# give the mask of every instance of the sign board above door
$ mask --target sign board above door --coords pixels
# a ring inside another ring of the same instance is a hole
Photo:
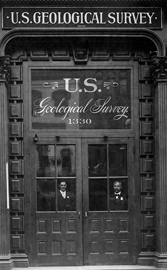
[[[21,28],[39,28],[72,29],[79,29],[110,28],[139,28],[162,29],[162,12],[161,8],[155,7],[124,7],[120,8],[112,7],[69,7],[71,8],[63,7],[28,7],[24,8],[14,7],[7,7],[3,9],[2,24],[2,29]]]

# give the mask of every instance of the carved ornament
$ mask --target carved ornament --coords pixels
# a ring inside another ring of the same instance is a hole
[[[155,84],[159,81],[165,81],[163,80],[167,81],[167,57],[159,57],[155,55],[153,55],[152,58],[152,77],[153,81]]]
[[[0,81],[8,81],[10,77],[11,70],[10,65],[10,56],[0,56]]]
[[[89,51],[85,48],[78,48],[73,50],[74,60],[76,63],[82,63],[80,62],[84,63],[87,63],[88,59],[88,55]]]

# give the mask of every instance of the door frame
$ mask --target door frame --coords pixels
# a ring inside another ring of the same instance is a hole
[[[138,62],[130,61],[119,61],[115,62],[113,66],[107,66],[107,68],[117,69],[121,68],[126,69],[126,68],[131,69],[131,104],[133,112],[132,127],[130,130],[126,129],[122,130],[78,130],[70,132],[59,130],[54,131],[54,130],[49,131],[49,135],[47,130],[32,130],[30,126],[31,112],[29,104],[31,100],[30,89],[30,80],[29,71],[32,67],[37,68],[41,66],[41,62],[27,62],[29,61],[23,63],[24,93],[24,113],[25,117],[28,121],[24,121],[24,147],[25,187],[25,246],[26,254],[30,253],[31,248],[28,243],[28,240],[31,235],[31,230],[29,227],[29,220],[31,219],[31,215],[28,210],[29,204],[31,200],[31,195],[29,183],[28,179],[31,177],[30,172],[30,166],[28,165],[31,159],[30,154],[31,148],[34,144],[34,140],[35,134],[40,134],[38,138],[43,138],[47,137],[50,141],[57,136],[57,138],[63,139],[72,138],[91,138],[95,138],[103,140],[104,136],[106,136],[110,139],[134,138],[134,159],[135,167],[134,171],[135,177],[135,200],[136,204],[135,219],[135,224],[136,254],[139,254],[140,250],[141,235],[140,232],[140,193],[139,160],[139,148],[138,144],[139,138],[139,118],[138,111],[139,107],[138,98]],[[102,68],[103,65],[98,63],[96,61],[90,66],[84,67],[80,67],[80,69],[85,68],[90,68],[97,69],[97,63],[99,68]],[[42,67],[55,67],[54,63],[42,62]],[[66,66],[69,68],[73,68],[69,62],[66,62]],[[61,67],[61,63],[56,62],[57,68]]]

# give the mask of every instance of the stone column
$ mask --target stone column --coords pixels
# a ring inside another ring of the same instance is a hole
[[[155,263],[155,267],[163,269],[167,269],[167,57],[153,57],[153,65],[152,74],[155,87],[155,149],[156,157],[155,155],[156,177],[156,244]]]
[[[8,173],[8,113],[7,90],[7,82],[9,78],[10,73],[9,62],[9,56],[4,56],[0,58],[0,270],[5,270],[12,269],[13,266],[10,254],[10,228],[9,224],[10,224],[9,220],[10,216],[9,210],[9,206]]]

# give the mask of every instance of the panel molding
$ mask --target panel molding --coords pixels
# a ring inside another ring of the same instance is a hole
[[[140,72],[139,91],[140,113],[140,156],[141,160],[140,165],[141,189],[141,251],[139,255],[138,263],[141,265],[154,265],[154,256],[156,249],[156,223],[155,216],[156,212],[155,203],[155,180],[156,182],[155,173],[155,114],[154,110],[155,94],[154,89],[152,84],[151,71],[152,68],[151,59],[148,61],[143,61],[139,66]]]
[[[0,193],[1,191],[0,200],[0,206],[1,204],[0,211],[0,269],[6,270],[10,270],[13,266],[13,263],[11,259],[10,250],[10,220],[9,222],[10,217],[8,201],[9,200],[8,195],[9,197],[9,190],[7,190],[7,185],[8,173],[7,169],[8,161],[8,129],[7,122],[8,124],[7,101],[7,83],[6,79],[8,79],[8,71],[7,73],[5,72],[6,58],[2,57],[0,57],[1,66],[0,71],[0,150],[1,148],[0,155]]]

